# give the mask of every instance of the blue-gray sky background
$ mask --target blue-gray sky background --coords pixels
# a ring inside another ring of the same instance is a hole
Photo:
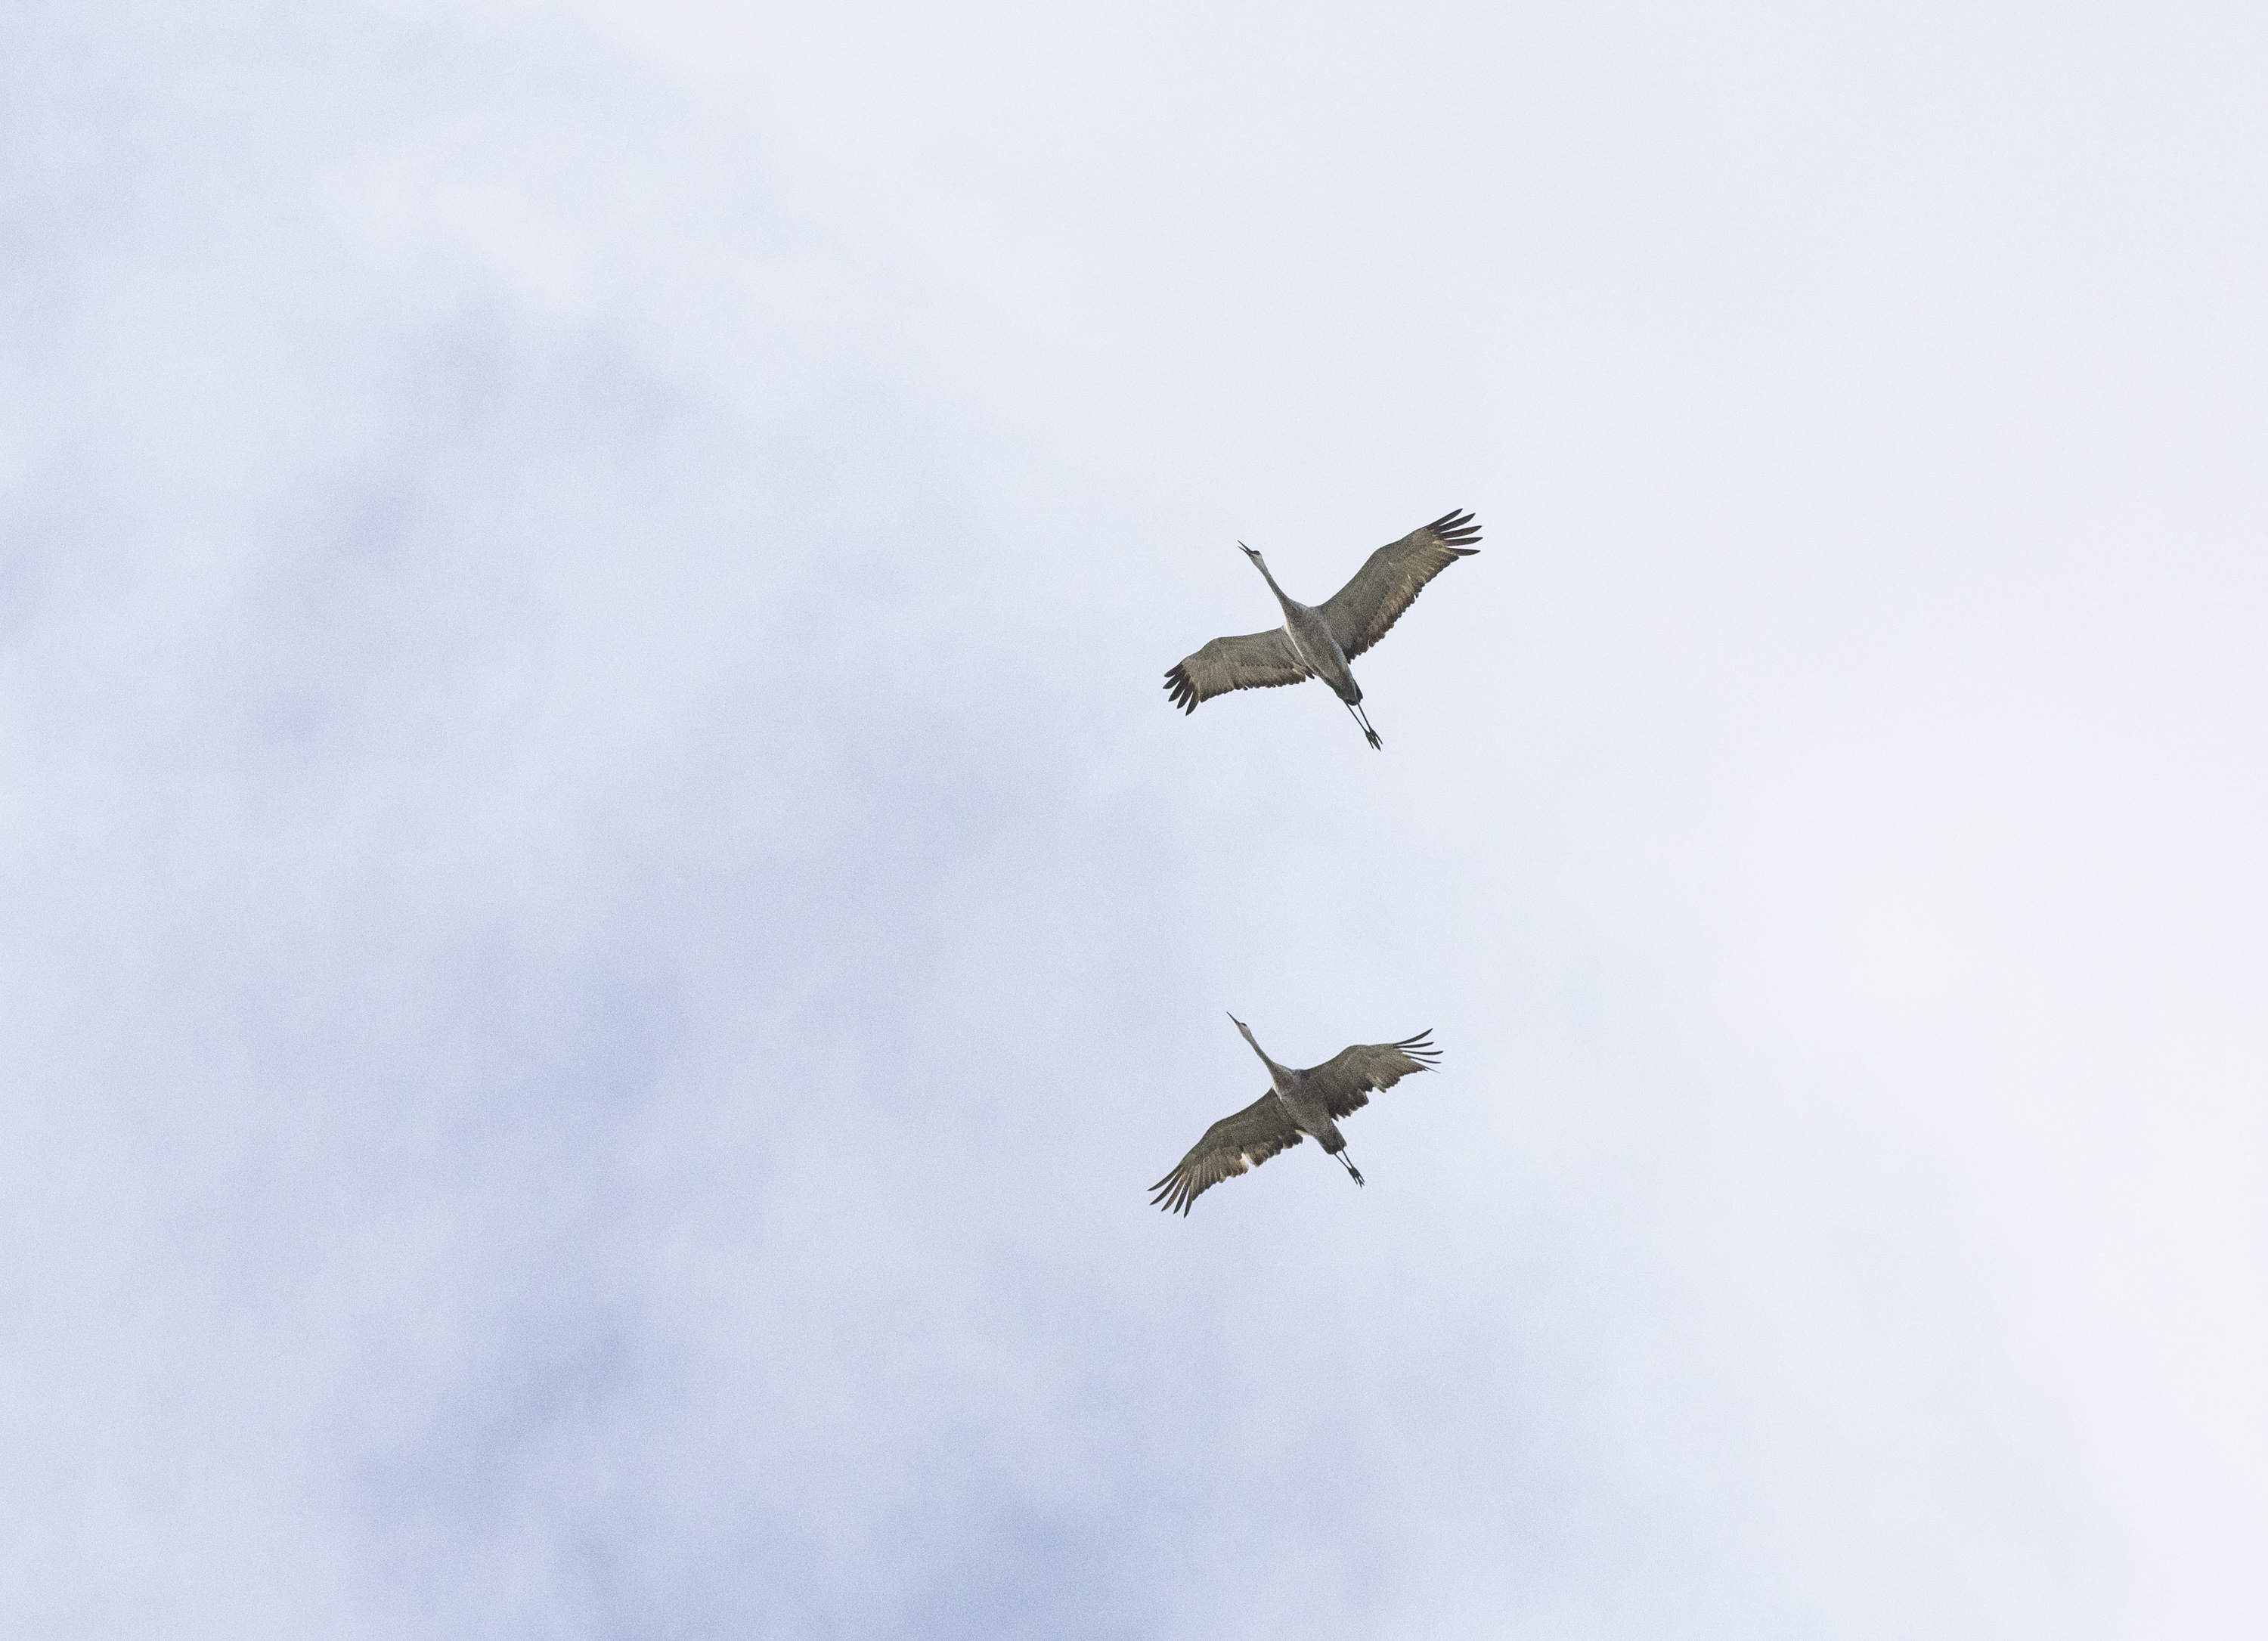
[[[586,4],[14,6],[0,77],[0,1627],[19,1637],[2252,1637],[2268,1623],[2264,797],[2268,28],[2241,6],[725,7]],[[1369,549],[1454,505],[1476,509],[1487,538],[1361,666],[1382,756],[1319,688],[1167,710],[1159,674],[1197,643],[1273,618],[1235,538],[1318,600]],[[1167,1222],[1141,1189],[1261,1081],[1227,1009],[1291,1063],[1432,1026],[1447,1059],[1350,1125],[1365,1192],[1305,1146]]]

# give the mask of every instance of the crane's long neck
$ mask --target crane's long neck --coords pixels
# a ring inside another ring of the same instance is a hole
[[[1295,605],[1276,583],[1263,557],[1255,551],[1248,556],[1284,607],[1288,617]]]
[[[1264,1065],[1271,1078],[1283,1068],[1268,1056],[1268,1049],[1263,1049],[1256,1036],[1252,1036],[1252,1028],[1233,1015],[1229,1015],[1229,1024],[1236,1027],[1236,1036],[1241,1036],[1250,1049],[1261,1057],[1261,1065]]]
[[[1269,1069],[1272,1082],[1284,1069],[1276,1064],[1259,1046],[1248,1029],[1240,1027],[1241,1033],[1256,1055]]]

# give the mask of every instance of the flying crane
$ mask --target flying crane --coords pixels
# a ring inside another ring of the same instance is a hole
[[[1370,1091],[1389,1088],[1406,1075],[1432,1070],[1440,1053],[1429,1044],[1430,1030],[1395,1043],[1351,1046],[1323,1064],[1299,1071],[1279,1065],[1260,1048],[1248,1025],[1230,1019],[1269,1070],[1270,1087],[1255,1104],[1211,1125],[1174,1171],[1152,1188],[1153,1205],[1187,1215],[1195,1198],[1215,1183],[1248,1171],[1312,1136],[1359,1187],[1365,1180],[1350,1158],[1336,1122],[1367,1104]]]
[[[1308,607],[1289,598],[1275,581],[1259,551],[1237,543],[1267,581],[1285,614],[1285,625],[1264,632],[1213,639],[1165,674],[1170,701],[1190,713],[1204,700],[1234,690],[1285,686],[1319,676],[1339,696],[1374,750],[1383,747],[1361,707],[1363,693],[1348,664],[1380,642],[1431,579],[1462,556],[1475,555],[1480,534],[1469,513],[1454,511],[1375,551],[1346,585],[1320,607]]]

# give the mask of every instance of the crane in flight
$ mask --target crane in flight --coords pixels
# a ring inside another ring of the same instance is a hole
[[[1358,1187],[1365,1181],[1349,1156],[1336,1122],[1367,1104],[1369,1091],[1390,1088],[1405,1075],[1432,1070],[1440,1053],[1429,1044],[1430,1030],[1395,1043],[1351,1046],[1322,1065],[1298,1071],[1277,1063],[1261,1049],[1247,1024],[1230,1019],[1269,1070],[1271,1087],[1254,1104],[1212,1124],[1174,1170],[1152,1188],[1153,1205],[1187,1215],[1195,1198],[1215,1183],[1248,1171],[1310,1136],[1342,1164]]]
[[[1291,600],[1275,582],[1260,552],[1238,542],[1278,600],[1285,616],[1284,626],[1256,634],[1215,638],[1165,673],[1169,700],[1191,714],[1202,701],[1234,690],[1292,685],[1320,676],[1344,703],[1374,750],[1383,746],[1361,708],[1363,693],[1348,664],[1380,642],[1431,579],[1462,556],[1475,555],[1480,534],[1469,513],[1454,511],[1373,553],[1345,586],[1318,607]]]

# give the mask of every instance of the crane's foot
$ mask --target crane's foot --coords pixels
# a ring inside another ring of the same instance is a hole
[[[1364,1177],[1347,1157],[1343,1152],[1339,1158],[1353,1181],[1359,1187],[1365,1184]]]
[[[1382,741],[1373,730],[1365,728],[1365,733],[1370,746],[1374,749],[1382,749]]]

